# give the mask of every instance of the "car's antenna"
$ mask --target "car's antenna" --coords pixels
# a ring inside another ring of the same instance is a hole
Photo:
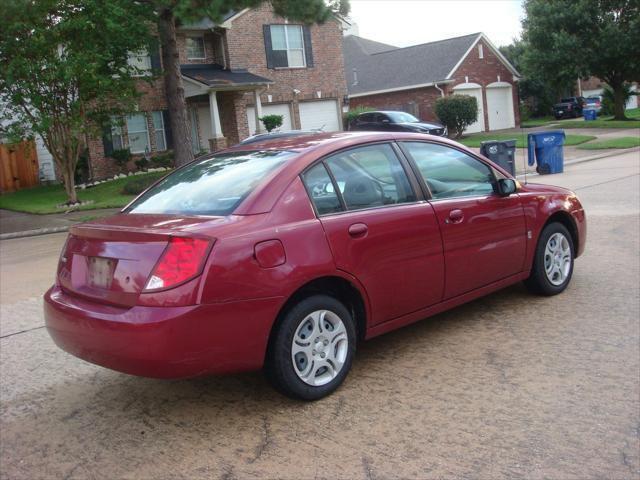
[[[524,141],[524,129],[522,126],[522,120],[521,122],[521,132],[523,136],[523,157],[525,170],[524,171],[524,184],[527,185],[527,180],[528,160],[527,156],[528,150]],[[527,141],[528,139],[528,134],[527,136]]]

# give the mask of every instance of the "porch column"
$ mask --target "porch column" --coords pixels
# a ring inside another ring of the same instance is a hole
[[[259,89],[254,91],[255,113],[255,130],[256,134],[265,133],[266,131],[263,124],[260,119],[263,115],[261,101],[260,97],[260,93]]]
[[[217,92],[213,90],[209,92],[209,99],[211,123],[211,136],[209,139],[209,147],[212,152],[225,148],[226,148],[226,140],[223,135],[220,118],[217,97]]]

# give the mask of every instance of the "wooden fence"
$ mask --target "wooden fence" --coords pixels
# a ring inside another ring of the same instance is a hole
[[[33,141],[23,141],[23,142],[11,144],[0,144],[0,192],[9,192],[38,185],[39,181],[39,168],[35,144]]]

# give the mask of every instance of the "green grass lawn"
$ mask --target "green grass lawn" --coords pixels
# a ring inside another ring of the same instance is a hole
[[[576,148],[587,150],[612,149],[623,149],[635,147],[640,146],[640,138],[636,137],[620,137],[616,138],[593,142],[585,143]]]
[[[555,125],[559,128],[640,128],[640,108],[630,109],[625,111],[626,117],[632,120],[626,121],[614,121],[612,116],[599,117],[593,121],[571,120],[557,120],[551,116],[536,118],[532,118],[521,123],[521,128],[530,128],[551,125]]]
[[[56,207],[66,201],[66,195],[62,185],[50,185],[21,190],[16,192],[0,195],[0,208],[17,211],[40,214],[63,213],[65,209]],[[116,208],[123,207],[133,199],[135,195],[127,195],[122,193],[123,186],[132,179],[145,179],[154,180],[164,176],[167,172],[155,172],[142,175],[134,176],[107,182],[85,190],[77,190],[80,201],[92,201],[92,203],[80,206],[77,210],[88,210],[104,208]]]
[[[521,128],[530,128],[548,125],[548,124],[557,123],[554,117],[550,116],[545,117],[533,118],[521,122]]]
[[[527,133],[514,133],[510,134],[504,133],[500,134],[486,133],[479,133],[467,136],[457,140],[465,146],[479,148],[482,142],[490,140],[497,140],[499,141],[516,139],[516,147],[523,148],[527,146]],[[566,146],[578,145],[595,139],[597,137],[585,135],[566,135],[565,142]]]

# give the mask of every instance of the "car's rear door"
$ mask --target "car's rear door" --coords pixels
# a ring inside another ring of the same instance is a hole
[[[444,264],[441,238],[435,211],[429,203],[419,198],[418,185],[408,176],[408,167],[396,152],[397,147],[389,143],[378,143],[345,150],[328,157],[308,170],[303,177],[325,231],[338,268],[356,277],[365,288],[370,301],[372,326],[441,301],[444,287]]]
[[[491,167],[480,160],[460,150],[448,146],[425,142],[404,142],[402,145],[429,189],[431,196],[430,202],[436,212],[442,233],[446,270],[445,299],[451,298],[519,273],[523,270],[526,247],[526,227],[523,208],[518,194],[503,197],[494,193],[495,173]]]

